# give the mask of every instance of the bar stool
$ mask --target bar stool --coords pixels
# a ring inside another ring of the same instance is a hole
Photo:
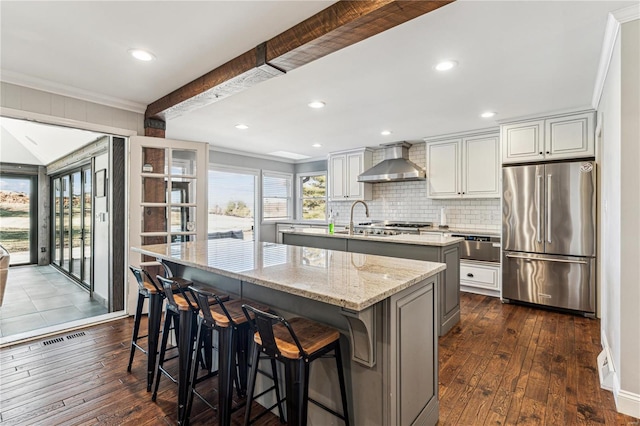
[[[131,342],[130,356],[127,371],[130,373],[136,349],[142,351],[147,357],[147,392],[151,391],[155,370],[155,365],[157,357],[157,350],[160,327],[162,307],[164,297],[164,292],[160,286],[156,283],[147,271],[135,266],[132,265],[128,266],[135,277],[138,284],[138,294],[137,305],[134,320],[134,325]],[[149,299],[148,329],[146,335],[140,336],[139,331],[144,302]],[[192,285],[192,281],[177,277],[172,278],[184,286]],[[138,344],[138,340],[147,338],[147,347],[146,349]]]
[[[218,334],[218,370],[214,371],[210,370],[205,376],[198,377],[198,371],[197,352],[194,352],[191,363],[190,386],[187,406],[185,413],[184,424],[188,424],[194,395],[199,397],[202,401],[212,409],[216,409],[196,388],[198,384],[213,376],[218,376],[218,401],[217,405],[219,425],[229,425],[231,418],[231,413],[242,406],[232,407],[233,386],[235,382],[238,398],[246,397],[247,381],[247,354],[251,324],[251,319],[243,313],[242,306],[248,301],[241,299],[223,301],[216,293],[204,289],[191,286],[190,289],[193,293],[199,306],[198,325],[196,348],[202,344],[203,337],[215,330]],[[277,375],[274,362],[272,366],[274,378],[277,382]],[[218,303],[213,305],[208,302],[213,298]],[[260,306],[260,309],[267,310],[267,306]],[[276,387],[277,396],[279,400],[279,393]]]
[[[252,356],[247,405],[244,424],[250,424],[250,414],[258,367],[260,352],[269,358],[283,363],[285,368],[286,403],[287,409],[287,424],[307,426],[308,400],[344,421],[347,426],[349,425],[346,390],[339,339],[340,335],[338,330],[305,318],[298,317],[287,320],[282,317],[268,313],[245,304],[242,308],[248,318],[252,313],[255,317],[254,351]],[[310,363],[319,358],[324,357],[332,351],[336,360],[343,410],[342,415],[308,396]]]
[[[165,320],[163,328],[163,334],[158,362],[155,385],[151,401],[156,401],[161,376],[166,376],[173,382],[178,384],[178,420],[180,424],[184,416],[184,411],[188,394],[191,353],[195,339],[196,321],[199,310],[198,305],[190,291],[174,278],[168,278],[157,276],[158,281],[162,284],[167,302],[165,313]],[[176,334],[178,354],[178,378],[173,377],[164,367],[164,362],[177,358],[174,356],[167,359],[167,349],[169,332],[172,326]],[[207,367],[211,367],[212,361],[209,353],[202,361]],[[210,334],[206,340],[208,347],[212,347]],[[212,298],[208,301],[211,305],[217,303],[216,299]],[[219,296],[220,300],[228,300],[228,296]],[[199,346],[196,353],[200,353]]]

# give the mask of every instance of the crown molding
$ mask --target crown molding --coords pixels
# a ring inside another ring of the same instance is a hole
[[[599,65],[592,98],[592,107],[597,110],[601,98],[614,49],[621,25],[634,20],[640,19],[640,4],[636,4],[625,8],[609,13],[605,30]]]
[[[146,109],[146,105],[124,99],[117,98],[93,92],[35,77],[7,70],[0,69],[0,81],[20,86],[86,101],[119,109],[143,114]]]

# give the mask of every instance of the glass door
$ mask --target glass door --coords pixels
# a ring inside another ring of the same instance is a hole
[[[16,265],[37,263],[37,234],[36,230],[37,222],[37,204],[32,200],[37,200],[36,189],[36,176],[15,176],[1,175],[0,180],[0,242],[10,254],[10,265]]]
[[[83,186],[82,185],[82,174],[80,170],[71,174],[71,184],[70,217],[71,248],[70,253],[71,263],[69,272],[77,278],[81,280],[82,258],[82,250],[83,246],[82,241],[83,236],[82,227],[83,216],[82,211],[83,204],[82,199]]]
[[[62,233],[61,229],[62,221],[62,205],[63,201],[62,196],[62,181],[60,177],[53,179],[52,187],[53,195],[53,201],[52,205],[53,209],[52,216],[52,231],[53,239],[52,243],[53,247],[53,255],[52,260],[54,264],[60,267],[62,266]]]
[[[92,278],[92,234],[93,190],[92,167],[88,165],[59,176],[52,178],[52,262],[78,281],[87,288],[91,288]]]
[[[91,276],[92,254],[93,253],[92,246],[92,202],[93,198],[92,169],[89,167],[83,169],[83,183],[84,187],[82,196],[83,206],[82,240],[82,263],[83,267],[81,277],[82,280],[85,284],[90,286],[92,282]]]

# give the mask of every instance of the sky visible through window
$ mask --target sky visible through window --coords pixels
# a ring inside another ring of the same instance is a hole
[[[28,180],[20,179],[0,178],[0,190],[9,191],[29,193],[30,189],[30,183]]]

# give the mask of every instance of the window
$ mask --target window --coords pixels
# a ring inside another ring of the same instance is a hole
[[[302,174],[298,175],[299,213],[298,218],[302,220],[318,220],[325,221],[327,218],[327,188],[326,184],[327,178],[326,172],[318,172],[316,173]]]
[[[208,239],[223,238],[233,238],[249,240],[253,240],[255,232],[255,220],[256,192],[258,171],[223,167],[219,166],[210,166],[208,180]]]
[[[268,172],[263,172],[262,178],[263,216],[263,221],[286,220],[292,219],[292,175],[280,173]]]

